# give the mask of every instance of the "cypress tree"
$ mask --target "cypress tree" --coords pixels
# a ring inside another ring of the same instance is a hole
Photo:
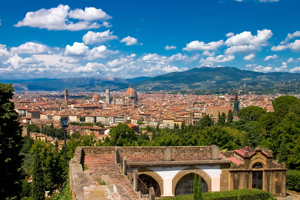
[[[193,190],[193,196],[194,200],[198,200],[198,187],[197,180],[197,176],[196,173],[194,177]]]
[[[227,123],[229,123],[229,124],[233,122],[233,114],[231,109],[230,108],[228,114],[227,119]]]
[[[44,188],[43,171],[42,166],[40,154],[39,155],[40,149],[38,144],[35,152],[34,163],[33,174],[32,191],[32,199],[35,200],[44,200],[44,193],[45,195]]]
[[[197,189],[198,195],[197,194],[198,200],[203,200],[204,199],[203,196],[203,192],[202,183],[201,176],[199,176],[198,187]]]
[[[282,136],[280,148],[279,147],[279,152],[278,159],[280,163],[284,163],[282,162],[286,163],[288,159],[288,149],[286,144],[286,140],[285,136]]]
[[[18,199],[22,189],[21,186],[21,170],[22,172],[21,166],[23,157],[20,154],[22,147],[22,131],[19,122],[16,120],[20,117],[14,110],[14,104],[11,100],[13,96],[14,89],[12,84],[6,84],[0,83],[0,167],[1,171],[0,176],[0,195],[1,199],[7,199],[16,198]]]

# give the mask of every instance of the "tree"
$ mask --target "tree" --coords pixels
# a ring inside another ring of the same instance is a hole
[[[5,199],[8,198],[18,198],[21,192],[21,166],[23,157],[20,153],[22,146],[22,133],[20,125],[17,120],[19,116],[14,110],[14,104],[11,100],[13,96],[14,89],[12,84],[4,84],[0,83],[0,167],[1,171],[0,176],[0,196]]]
[[[203,192],[202,183],[201,176],[199,176],[199,179],[197,188],[198,196],[197,194],[198,200],[203,200],[204,199],[203,196]]]
[[[32,199],[35,200],[44,200],[44,193],[45,195],[44,188],[44,177],[41,160],[39,152],[40,152],[40,149],[38,145],[35,151],[34,166],[33,170],[33,174],[32,191]]]
[[[30,124],[28,125],[27,125],[29,133],[30,132],[40,132],[40,131],[39,127],[35,124]]]
[[[233,122],[233,114],[231,109],[230,108],[228,114],[227,119],[227,123],[230,124]]]
[[[288,112],[291,108],[298,107],[300,106],[300,101],[297,97],[291,96],[283,96],[276,98],[272,103],[273,107],[276,112],[277,109],[281,109],[285,112]]]
[[[280,163],[287,163],[288,159],[288,149],[286,144],[286,140],[285,136],[282,136],[281,143],[279,150],[279,152],[278,159]]]
[[[193,196],[194,200],[198,200],[198,186],[197,179],[197,175],[196,173],[194,177],[193,190]]]
[[[259,121],[260,118],[265,114],[266,114],[266,110],[260,107],[256,106],[250,106],[245,108],[244,108],[239,111],[238,116],[241,118],[239,119],[243,119],[247,121]]]
[[[198,123],[199,128],[201,129],[205,129],[207,127],[211,127],[214,123],[213,119],[208,116],[210,115],[205,115]]]

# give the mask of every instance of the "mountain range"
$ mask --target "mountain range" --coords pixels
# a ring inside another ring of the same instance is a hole
[[[225,91],[236,89],[260,91],[258,90],[274,90],[282,88],[285,90],[300,86],[300,74],[298,73],[278,72],[266,73],[243,70],[231,67],[220,67],[216,68],[202,67],[180,72],[174,72],[154,77],[139,77],[131,79],[126,79],[115,77],[97,77],[75,78],[43,79],[21,80],[5,80],[1,82],[7,83],[12,82],[17,92],[18,91],[42,91],[61,91],[68,87],[70,92],[89,91],[103,91],[107,88],[114,90],[124,90],[132,83],[137,90],[138,91],[157,91],[161,90],[168,91],[200,90],[221,91]]]

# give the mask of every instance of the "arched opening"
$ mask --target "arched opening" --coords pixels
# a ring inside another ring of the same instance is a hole
[[[143,175],[139,175],[139,178],[138,191],[141,191],[142,194],[149,194],[149,191],[150,187],[153,187],[155,192],[155,196],[158,197],[162,196],[161,195],[161,192],[159,184],[155,181],[152,177],[145,174],[141,174]]]
[[[263,189],[263,165],[260,163],[255,163],[253,166],[252,177],[252,188]]]
[[[191,194],[193,193],[193,189],[195,173],[189,173],[181,178],[178,182],[176,186],[175,193],[176,197],[178,195],[182,195]],[[206,182],[205,182],[203,178],[201,180],[202,185],[202,189],[203,193],[208,192],[208,186]],[[198,178],[198,175],[197,176]]]

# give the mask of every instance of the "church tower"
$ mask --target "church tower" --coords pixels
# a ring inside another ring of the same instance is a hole
[[[106,89],[106,100],[107,104],[111,104],[110,90],[108,89]]]
[[[65,89],[64,95],[64,99],[67,103],[68,99],[68,89]]]

